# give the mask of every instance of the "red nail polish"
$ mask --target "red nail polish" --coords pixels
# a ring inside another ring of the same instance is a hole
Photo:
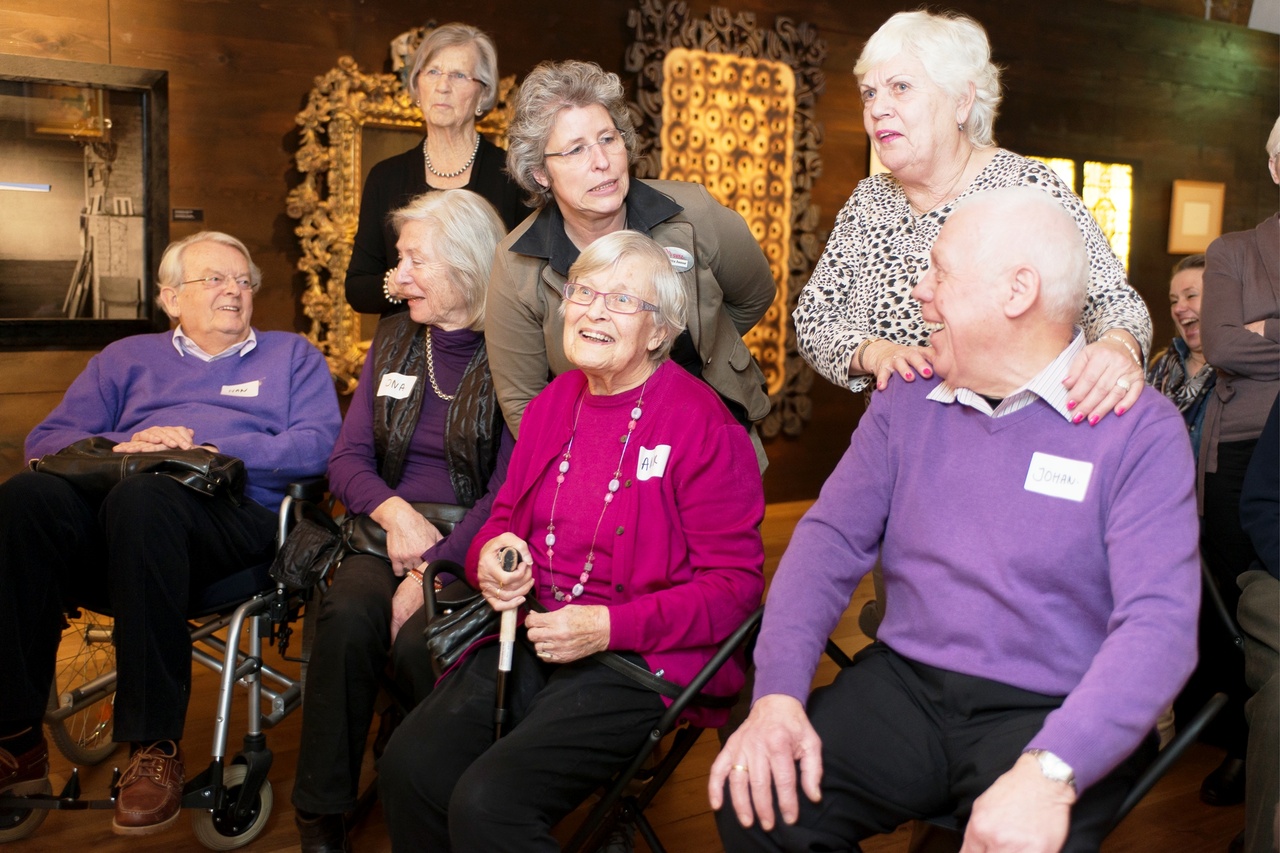
[[[1077,404],[1077,402],[1073,400],[1069,400],[1066,405],[1069,410],[1073,410]]]
[[[1089,422],[1091,426],[1095,425],[1099,422],[1100,418],[1099,416],[1095,415],[1089,418]]]
[[[1115,413],[1117,417],[1124,414],[1126,410],[1122,407],[1115,409]]]
[[[1072,419],[1072,423],[1077,424],[1081,423],[1084,418],[1083,413],[1079,413]]]
[[[908,373],[904,374],[904,378],[908,381],[912,381],[914,378],[913,374],[910,372],[906,372]]]
[[[926,378],[931,378],[932,374],[931,368],[927,368],[922,369],[922,375]]]

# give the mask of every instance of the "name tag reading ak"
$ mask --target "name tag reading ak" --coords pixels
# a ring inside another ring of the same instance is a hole
[[[1080,502],[1084,500],[1093,469],[1092,463],[1065,458],[1041,452],[1034,452],[1024,484],[1025,490],[1042,494],[1047,496]]]
[[[376,396],[385,396],[403,400],[409,396],[417,380],[417,377],[396,373],[388,373],[383,375],[378,388]]]

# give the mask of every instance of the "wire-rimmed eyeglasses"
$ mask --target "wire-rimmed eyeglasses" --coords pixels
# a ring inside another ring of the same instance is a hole
[[[602,134],[594,143],[581,143],[561,152],[545,152],[544,157],[557,157],[570,164],[577,165],[588,162],[588,155],[591,149],[597,146],[608,155],[615,155],[625,148],[625,139],[622,133],[616,129]]]
[[[223,287],[230,281],[234,281],[237,287],[242,290],[258,291],[258,287],[249,276],[233,276],[216,273],[205,277],[183,281],[180,284],[201,284],[207,289],[219,289]]]
[[[603,297],[605,308],[613,313],[622,314],[633,314],[643,311],[659,312],[660,308],[633,295],[623,292],[604,293],[577,282],[566,282],[563,292],[565,299],[576,304],[590,306],[598,296]]]
[[[443,78],[448,80],[451,84],[458,85],[469,81],[477,83],[482,86],[488,86],[483,80],[459,71],[446,71],[436,68],[430,68],[423,70],[422,74],[426,75],[433,84],[437,83]]]

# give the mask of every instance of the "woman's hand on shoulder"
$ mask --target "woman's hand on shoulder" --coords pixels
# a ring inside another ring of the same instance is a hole
[[[525,597],[533,587],[532,559],[526,542],[513,533],[506,532],[488,541],[482,548],[478,559],[477,574],[481,593],[495,610],[500,612],[513,609],[524,603]],[[503,551],[513,549],[518,559],[514,571],[508,572],[503,567]]]
[[[861,366],[861,373],[874,377],[876,390],[885,390],[890,377],[895,372],[908,382],[913,381],[917,374],[927,379],[933,376],[932,364],[934,353],[931,347],[900,345],[884,339],[877,339],[861,348],[860,356],[856,355],[850,371],[856,371]]]
[[[1119,331],[1109,331],[1098,340],[1087,345],[1071,364],[1064,385],[1068,392],[1067,406],[1072,412],[1073,423],[1087,422],[1094,425],[1110,412],[1120,416],[1135,404],[1145,384],[1144,370],[1135,359],[1136,342],[1127,344],[1117,336]]]
[[[608,649],[611,625],[608,607],[600,605],[576,605],[570,604],[558,610],[545,613],[529,613],[525,621],[528,636],[540,658],[553,663],[568,663]]]

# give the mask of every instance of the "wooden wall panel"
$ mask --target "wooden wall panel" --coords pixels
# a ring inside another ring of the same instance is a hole
[[[255,302],[255,325],[267,329],[300,329],[298,250],[283,200],[299,179],[291,163],[298,135],[293,121],[317,75],[327,72],[341,55],[352,55],[365,70],[387,70],[389,39],[426,19],[451,20],[453,9],[385,0],[0,0],[0,52],[168,69],[170,77],[171,204],[204,209],[203,224],[171,223],[174,239],[204,227],[230,231],[245,240],[264,272],[265,288]],[[945,5],[967,11],[988,27],[1008,92],[996,130],[1001,143],[1017,151],[1079,155],[1135,162],[1137,186],[1132,278],[1155,312],[1158,342],[1173,334],[1164,306],[1170,256],[1165,253],[1170,186],[1176,177],[1226,182],[1228,230],[1249,227],[1277,208],[1277,194],[1266,174],[1261,147],[1280,107],[1280,54],[1277,37],[1178,13],[1183,0],[1148,0],[1164,11],[1132,3],[1091,0],[1029,6],[1012,0],[956,0]],[[852,67],[863,42],[893,11],[918,5],[897,0],[719,0],[733,12],[750,12],[767,29],[777,14],[814,24],[828,46],[826,91],[818,99],[824,172],[813,189],[824,233],[867,168],[867,146]],[[589,5],[532,0],[523,3],[475,4],[466,10],[470,21],[495,36],[502,73],[522,76],[541,59],[587,58],[619,72],[631,37],[625,18],[639,0],[598,0]],[[845,445],[862,403],[816,379],[814,424],[800,441],[775,441],[767,487],[771,499],[811,497]],[[28,429],[52,404],[56,389],[0,393],[0,477]],[[19,367],[7,356],[0,360],[6,390]],[[690,0],[691,15],[704,16],[713,4],[707,0]],[[35,368],[66,385],[75,372]],[[59,355],[32,355],[34,366]]]

